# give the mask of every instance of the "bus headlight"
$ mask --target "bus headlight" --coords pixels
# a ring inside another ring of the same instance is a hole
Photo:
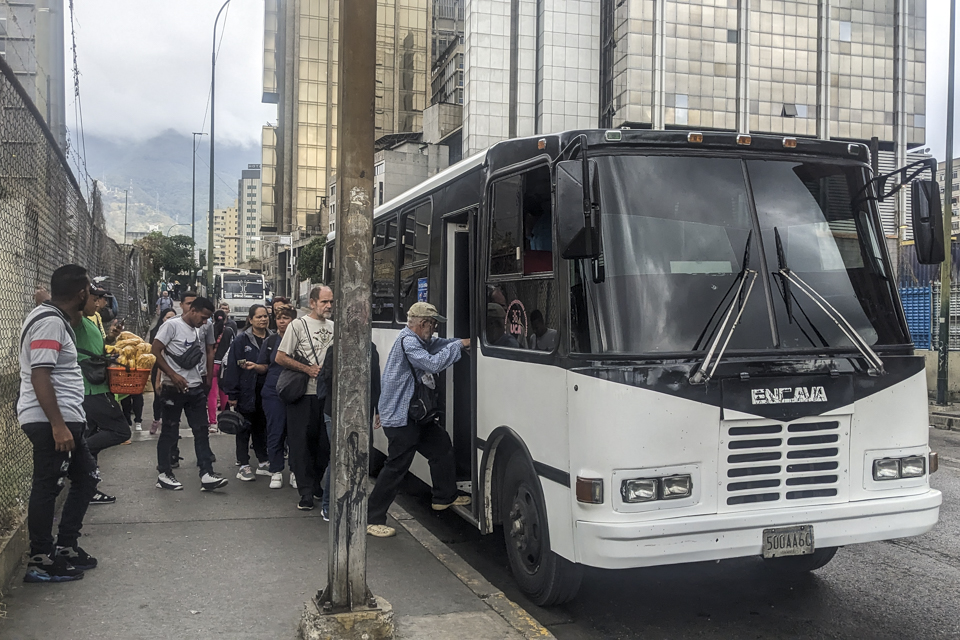
[[[638,503],[651,501],[657,499],[658,491],[658,479],[628,479],[621,482],[621,496],[624,503]]]
[[[677,476],[665,477],[661,479],[662,497],[663,500],[686,498],[691,496],[693,487],[692,477],[689,475],[679,475]]]
[[[909,456],[901,459],[901,470],[900,474],[902,478],[921,477],[925,474],[925,460],[923,456]]]
[[[896,479],[900,478],[900,460],[893,458],[885,458],[883,459],[875,460],[873,464],[873,478],[878,481]]]

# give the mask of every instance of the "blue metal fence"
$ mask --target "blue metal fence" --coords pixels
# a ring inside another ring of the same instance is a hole
[[[900,293],[910,333],[916,348],[921,349],[931,349],[932,299],[932,290],[930,286],[925,287],[901,287]]]

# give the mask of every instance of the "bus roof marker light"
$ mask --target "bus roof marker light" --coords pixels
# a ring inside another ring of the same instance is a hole
[[[859,145],[854,143],[849,143],[847,149],[849,155],[855,156],[859,155]]]
[[[686,140],[690,143],[703,143],[703,134],[699,132],[689,132]]]
[[[622,135],[621,131],[617,130],[606,130],[604,136],[605,140],[609,142],[618,142],[622,140]]]
[[[538,150],[544,150],[546,147],[546,138],[542,138],[538,140],[537,145]]]
[[[736,139],[737,145],[750,145],[752,142],[752,137],[747,134],[738,134]]]
[[[578,502],[589,504],[603,504],[603,480],[598,478],[584,478],[577,475],[576,482],[576,495]]]
[[[785,137],[783,140],[783,147],[788,148],[797,148],[797,139],[790,137]]]

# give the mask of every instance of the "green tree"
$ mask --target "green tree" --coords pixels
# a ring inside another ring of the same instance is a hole
[[[301,279],[317,283],[321,281],[323,273],[324,251],[326,240],[326,236],[320,236],[315,238],[300,250],[298,262],[298,269]]]
[[[157,282],[164,270],[174,274],[191,273],[196,269],[193,253],[193,241],[191,237],[182,235],[169,237],[165,236],[159,231],[155,231],[140,239],[134,243],[142,252],[143,275],[151,282]]]

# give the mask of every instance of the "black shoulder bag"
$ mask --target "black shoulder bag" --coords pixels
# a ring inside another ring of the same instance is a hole
[[[199,333],[195,328],[196,341],[181,354],[177,355],[172,353],[168,349],[164,349],[163,356],[168,357],[184,371],[188,371],[198,366],[205,355],[204,350],[200,345],[200,340]]]
[[[107,369],[113,360],[105,354],[97,354],[77,347],[78,353],[88,357],[78,362],[83,376],[91,385],[102,385],[107,383]]]
[[[284,368],[278,378],[276,385],[277,396],[285,403],[290,404],[295,403],[306,394],[310,378],[307,373],[297,370]],[[291,356],[297,362],[304,365],[311,365],[309,361],[299,353],[299,338],[298,347],[295,353]],[[303,325],[312,349],[315,361],[317,357],[305,318],[303,319]]]
[[[414,391],[408,410],[408,419],[410,423],[422,426],[433,423],[439,422],[443,414],[443,407],[440,402],[437,389],[428,387],[417,374],[410,361],[405,348],[401,342],[405,358],[414,380]]]

